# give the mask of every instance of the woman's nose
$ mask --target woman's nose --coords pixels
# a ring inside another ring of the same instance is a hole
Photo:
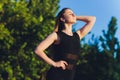
[[[72,14],[72,16],[75,16],[75,14]]]
[[[72,14],[73,17],[75,17],[75,14]]]

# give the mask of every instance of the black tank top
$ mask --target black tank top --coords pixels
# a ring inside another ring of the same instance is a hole
[[[76,64],[77,61],[79,57],[80,51],[80,40],[79,35],[75,32],[74,31],[73,36],[67,35],[66,33],[62,32],[57,32],[57,36],[59,37],[60,41],[60,43],[58,44],[53,44],[53,46],[52,51],[54,55],[53,56],[54,60],[56,61],[63,60],[67,61],[67,62],[69,65],[68,64],[67,69],[72,70]]]

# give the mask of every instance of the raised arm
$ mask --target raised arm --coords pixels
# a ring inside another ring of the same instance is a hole
[[[92,28],[96,20],[96,17],[94,16],[76,16],[76,19],[82,21],[86,22],[86,23],[80,30],[76,31],[80,37],[81,40],[89,31],[90,33],[90,31]]]

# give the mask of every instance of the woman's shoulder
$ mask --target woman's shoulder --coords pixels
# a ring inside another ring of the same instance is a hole
[[[57,34],[57,32],[53,32],[49,35],[53,35],[56,36]]]
[[[50,35],[54,37],[55,41],[54,40],[54,44],[59,44],[60,40],[60,34],[62,33],[58,32],[52,32]]]
[[[55,32],[50,33],[47,37],[47,38],[55,40],[57,39],[57,33]]]
[[[77,31],[73,33],[75,35],[81,39],[80,35],[78,31]]]

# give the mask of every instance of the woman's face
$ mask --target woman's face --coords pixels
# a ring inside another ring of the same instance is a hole
[[[65,10],[64,14],[63,14],[65,22],[65,23],[69,23],[73,24],[76,23],[76,16],[73,12],[72,10],[68,9],[66,10]]]

